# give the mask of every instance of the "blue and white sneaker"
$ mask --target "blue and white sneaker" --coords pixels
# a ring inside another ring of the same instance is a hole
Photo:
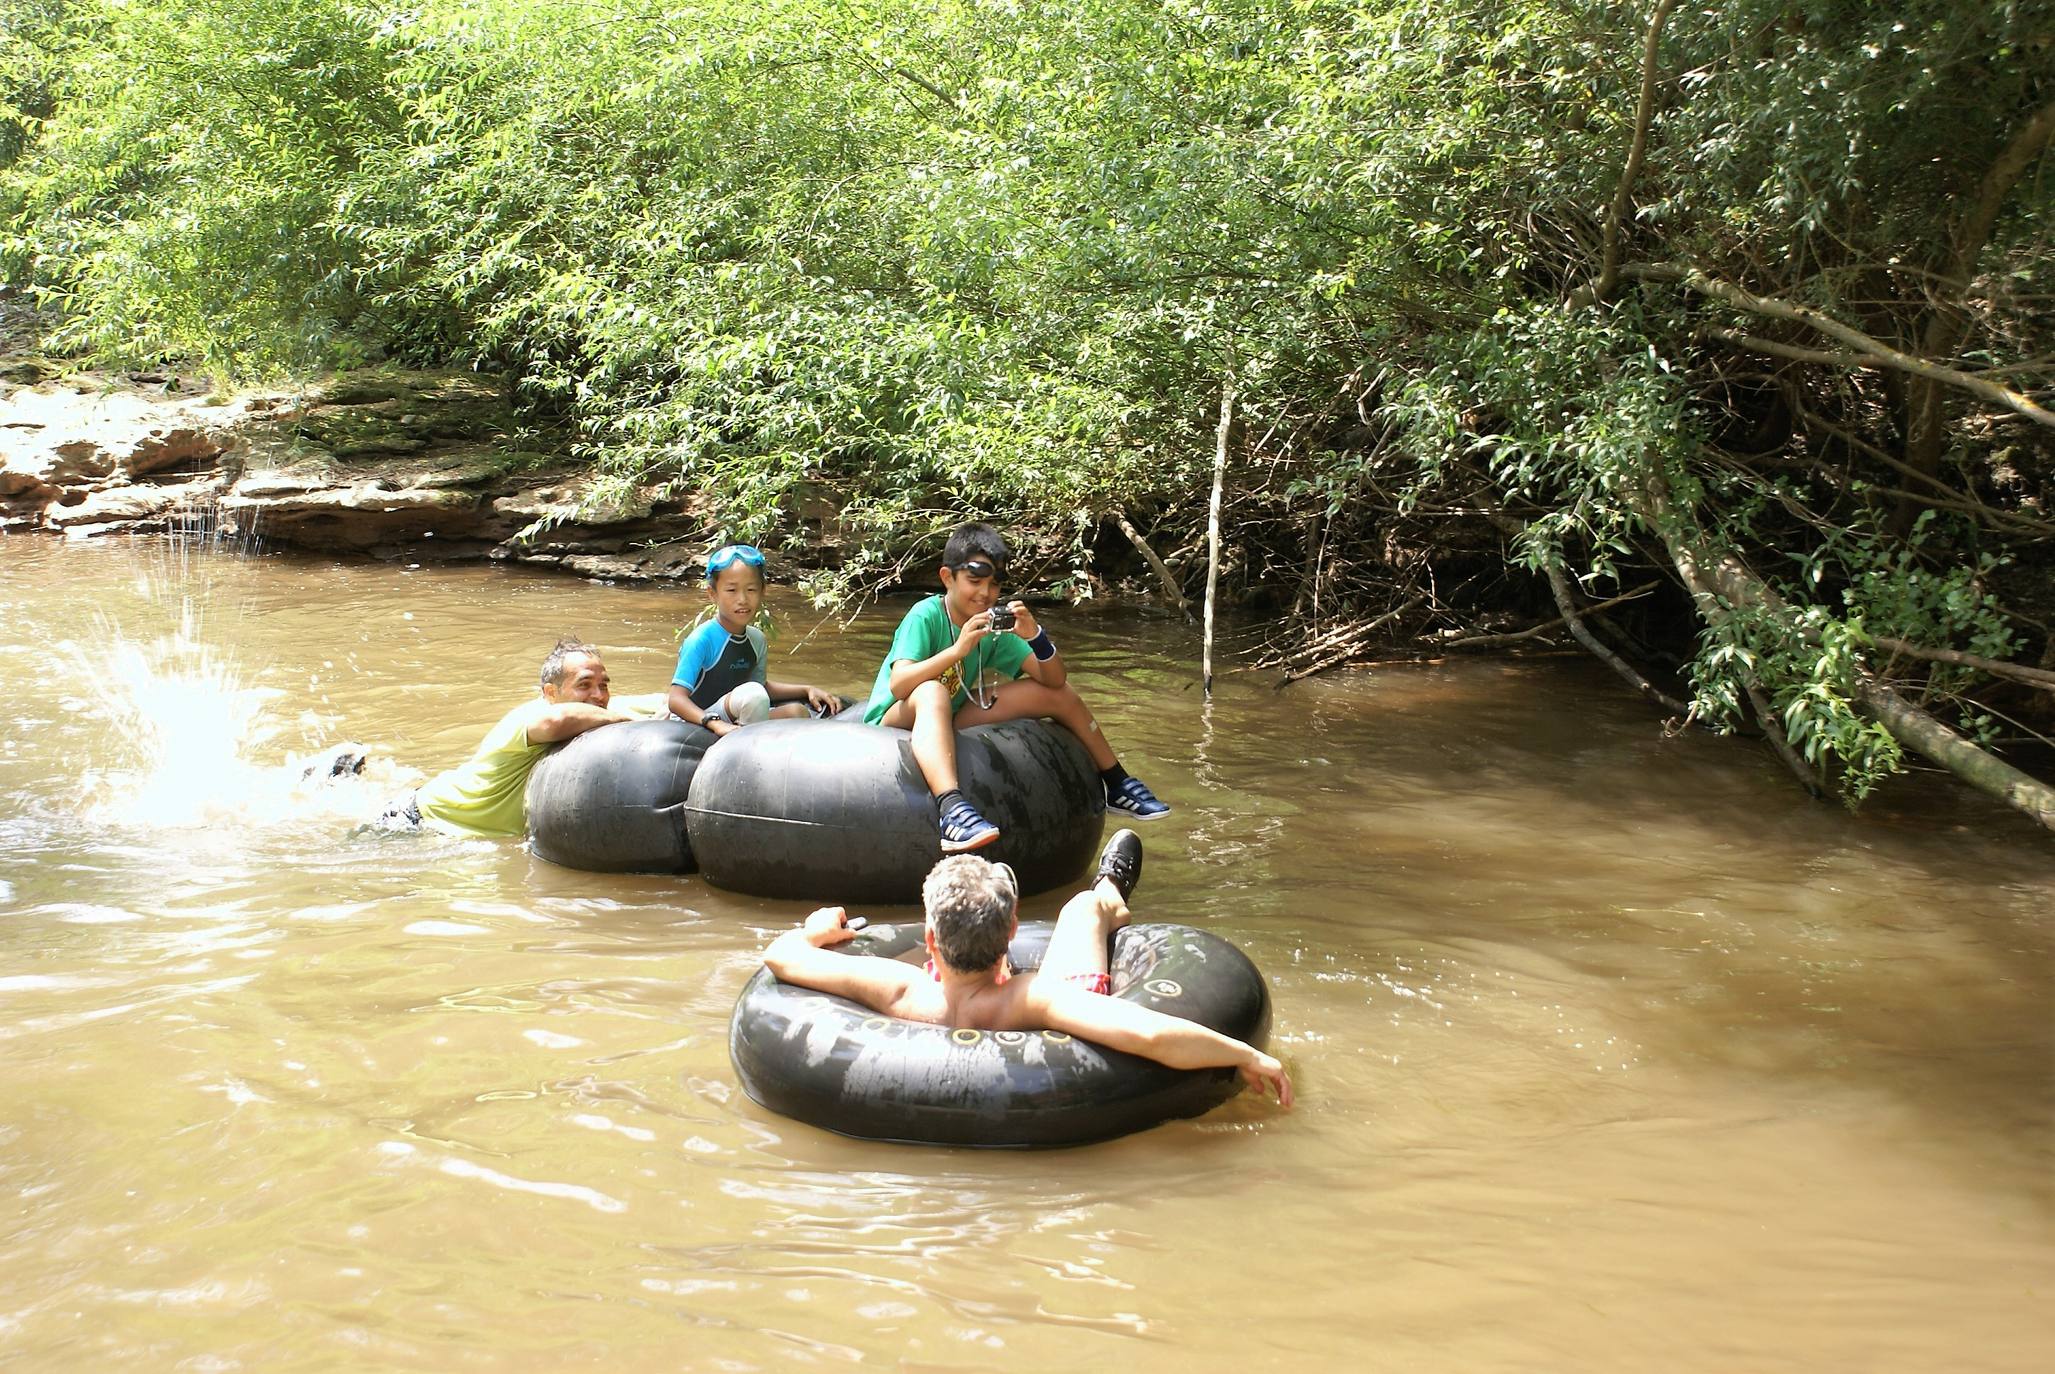
[[[1171,808],[1156,797],[1139,779],[1129,776],[1116,786],[1108,786],[1106,793],[1107,810],[1120,812],[1134,819],[1144,821],[1158,819],[1170,814]]]
[[[998,840],[1001,834],[999,828],[985,818],[967,801],[959,798],[940,814],[941,851],[945,854],[965,853],[981,848]]]

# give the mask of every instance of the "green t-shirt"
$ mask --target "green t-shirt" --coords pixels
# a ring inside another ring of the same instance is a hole
[[[424,821],[447,833],[501,837],[525,836],[525,786],[535,765],[552,744],[530,744],[526,731],[555,704],[540,695],[510,710],[494,725],[466,763],[433,776],[417,790],[415,801]],[[613,708],[645,717],[664,704],[663,696],[613,697]]]
[[[901,661],[923,661],[952,645],[960,635],[960,628],[950,621],[943,596],[935,593],[915,605],[901,621],[879,671],[865,711],[865,722],[877,724],[894,703],[890,682],[893,665]],[[966,682],[974,682],[986,671],[996,672],[1003,681],[1017,678],[1031,651],[1026,640],[1011,632],[989,635],[979,642],[968,658],[946,670],[941,679],[952,693],[952,710],[961,708],[969,698]]]

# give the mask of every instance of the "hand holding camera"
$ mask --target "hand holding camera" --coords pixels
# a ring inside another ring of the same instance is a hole
[[[995,634],[1013,631],[1016,621],[1016,614],[1010,605],[994,605],[989,612],[989,630]]]

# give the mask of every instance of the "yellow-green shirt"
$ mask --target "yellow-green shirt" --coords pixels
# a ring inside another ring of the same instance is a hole
[[[526,834],[525,787],[535,765],[552,744],[531,744],[526,735],[531,726],[556,705],[540,695],[510,710],[494,725],[466,763],[433,776],[417,790],[416,803],[424,822],[447,833],[500,837],[520,837]],[[612,708],[639,716],[653,715],[664,704],[662,695],[612,698]]]

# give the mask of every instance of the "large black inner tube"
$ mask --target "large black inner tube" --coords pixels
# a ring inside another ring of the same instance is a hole
[[[786,984],[762,968],[744,987],[731,1019],[730,1053],[741,1083],[752,1100],[774,1112],[844,1135],[889,1142],[999,1148],[1035,1148],[1091,1143],[1210,1110],[1240,1090],[1240,1078],[1232,1069],[1178,1070],[1052,1031],[975,1031],[911,1022],[880,1015],[849,1000]],[[1110,952],[1112,995],[1190,1019],[1260,1047],[1268,1037],[1269,991],[1261,974],[1236,946],[1211,933],[1180,925],[1139,923],[1116,932]],[[923,926],[915,922],[873,927],[838,949],[855,957],[901,957],[920,949]],[[1009,955],[1019,970],[1038,966],[1051,929],[1047,923],[1024,923]]]
[[[695,860],[682,815],[689,789],[704,754],[716,739],[712,732],[675,718],[610,724],[578,735],[537,762],[525,791],[531,850],[545,860],[581,870],[609,872],[683,873],[694,870]]]
[[[770,721],[730,734],[709,750],[692,783],[684,819],[703,876],[716,886],[757,896],[852,903],[917,903],[922,880],[941,856],[936,805],[912,756],[910,732],[841,719],[826,722]],[[1064,728],[1039,720],[1018,720],[957,731],[957,762],[962,789],[1003,832],[1000,840],[979,853],[1011,864],[1026,894],[1075,882],[1095,858],[1103,833],[1104,789],[1084,747]]]

